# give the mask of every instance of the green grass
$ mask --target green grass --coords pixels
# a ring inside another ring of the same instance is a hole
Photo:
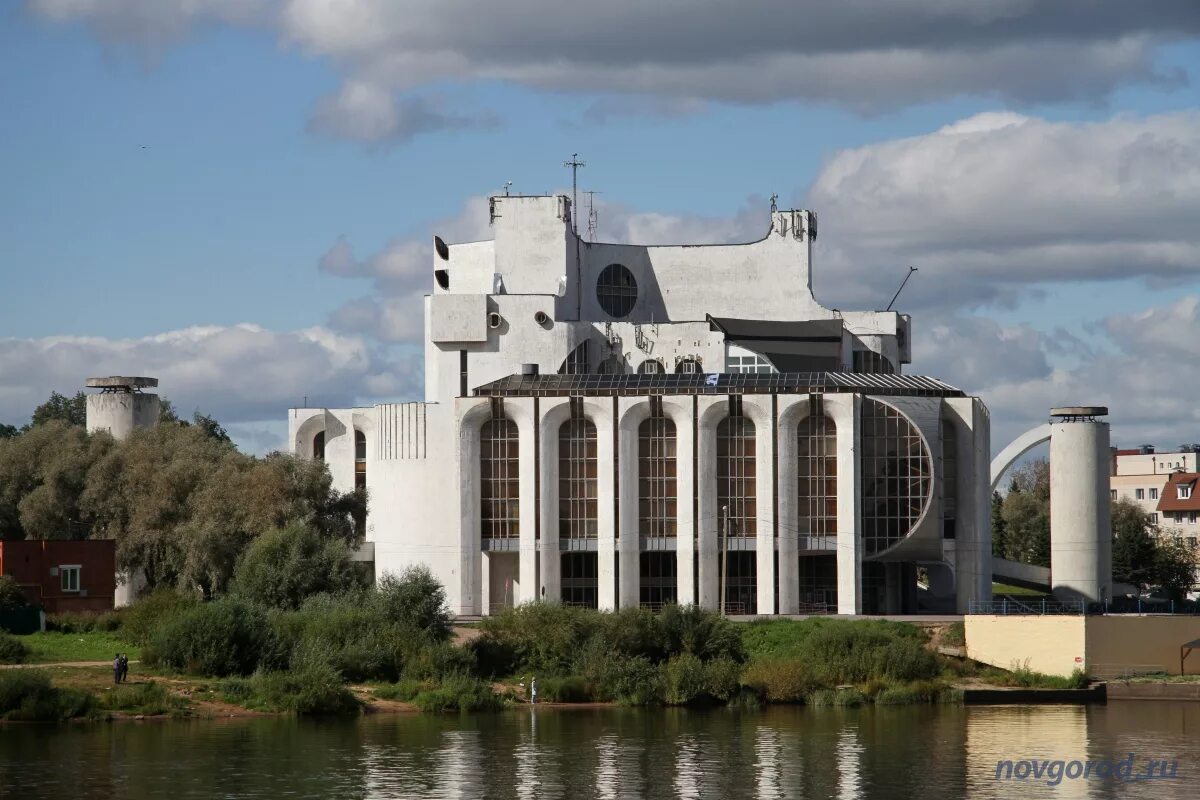
[[[111,632],[96,631],[88,633],[67,633],[51,632],[37,633],[16,637],[29,648],[30,652],[27,663],[45,663],[95,661],[111,661],[116,653],[124,653],[133,661],[140,657],[140,648],[119,638]]]
[[[1046,592],[1038,590],[1006,584],[993,582],[992,587],[992,591],[993,595],[1003,594],[1017,596],[1027,596],[1040,598],[1047,597],[1051,597]]]
[[[119,711],[136,715],[157,715],[186,716],[189,711],[189,703],[185,698],[171,694],[160,685],[151,681],[146,683],[126,684],[112,687],[100,693],[99,698],[100,708],[111,711]]]
[[[1076,669],[1070,676],[1055,676],[1034,671],[1025,666],[1014,664],[1013,670],[1006,671],[996,668],[988,669],[981,673],[980,678],[987,683],[1000,686],[1046,689],[1084,689],[1088,687],[1089,681],[1087,675],[1081,670]]]

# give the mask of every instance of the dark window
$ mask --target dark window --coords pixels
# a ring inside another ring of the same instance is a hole
[[[363,431],[359,430],[355,430],[355,457],[356,461],[366,461],[367,455],[367,440]]]
[[[594,552],[572,552],[561,554],[561,579],[562,595],[561,599],[564,604],[594,608],[598,608],[598,555]]]
[[[677,603],[677,560],[675,552],[641,552],[640,557],[640,605],[657,611],[665,605]]]
[[[837,613],[837,590],[836,555],[800,555],[799,560],[799,613]]]
[[[676,427],[673,420],[656,414],[644,420],[639,427],[639,513],[640,535],[645,536],[676,536],[677,503]]]
[[[717,426],[717,476],[718,512],[722,514],[722,522],[728,526],[727,536],[755,537],[757,526],[756,497],[756,452],[755,427],[752,421],[742,416],[729,416],[722,420]]]
[[[588,374],[589,370],[588,341],[584,341],[574,348],[565,358],[558,371],[559,374],[574,375]]]
[[[480,450],[481,484],[480,505],[482,538],[519,538],[519,438],[516,424],[505,418],[493,418],[482,425]]]
[[[626,317],[632,310],[637,300],[637,283],[632,273],[622,264],[610,264],[602,270],[597,281],[597,299],[602,309],[609,315],[616,318]]]
[[[594,423],[582,417],[575,417],[563,423],[559,431],[559,533],[561,538],[596,538],[598,534],[597,522],[598,500],[597,432]]]
[[[882,552],[909,535],[928,501],[931,487],[931,459],[919,433],[909,420],[890,406],[870,398],[864,398],[862,406],[862,509],[865,552],[869,555]]]
[[[942,418],[942,473],[941,477],[943,520],[943,539],[956,539],[957,497],[957,435],[954,423],[950,419]]]
[[[642,362],[637,369],[637,374],[648,374],[652,375],[665,373],[665,369],[662,363],[656,359],[651,358]]]
[[[797,437],[797,482],[799,550],[827,550],[836,548],[837,520],[837,476],[836,427],[833,421],[819,412],[806,417],[799,423]]]
[[[701,372],[701,368],[700,364],[696,359],[689,357],[685,357],[677,362],[675,369],[675,374],[697,374]]]
[[[313,459],[324,460],[325,456],[325,431],[320,431],[313,437]]]
[[[733,615],[751,615],[757,613],[757,555],[755,551],[732,551],[718,555],[719,575],[725,586],[725,613]]]

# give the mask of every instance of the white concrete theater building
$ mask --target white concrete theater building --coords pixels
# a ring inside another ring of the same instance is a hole
[[[376,575],[424,563],[444,582],[453,610],[462,615],[487,614],[507,605],[542,599],[610,608],[690,602],[739,614],[963,612],[971,601],[990,599],[989,414],[980,400],[935,379],[901,374],[910,357],[910,319],[896,312],[840,312],[818,304],[810,287],[816,215],[804,210],[773,211],[765,238],[744,245],[642,246],[585,242],[573,232],[569,197],[501,196],[490,201],[494,240],[448,245],[435,236],[430,293],[425,299],[425,400],[350,409],[291,409],[289,438],[295,454],[326,459],[338,487],[367,486],[371,503],[365,538],[374,547]]]

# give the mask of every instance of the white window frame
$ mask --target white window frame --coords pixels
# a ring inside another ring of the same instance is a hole
[[[1151,487],[1149,491],[1150,492],[1149,497],[1152,500],[1157,500],[1159,492],[1158,488]]]
[[[1197,521],[1197,512],[1193,511],[1188,512],[1188,524],[1195,525]]]
[[[81,565],[77,564],[70,565],[59,565],[60,588],[63,593],[79,593],[81,589]],[[68,576],[73,576],[73,587],[69,586]]]
[[[1156,513],[1150,513],[1149,515],[1151,524],[1158,524],[1159,520],[1159,515]]]
[[[1145,490],[1142,488],[1136,488],[1135,491],[1135,499],[1140,501],[1145,499]]]
[[[1192,487],[1190,484],[1179,484],[1177,487],[1178,499],[1183,500],[1191,499]]]

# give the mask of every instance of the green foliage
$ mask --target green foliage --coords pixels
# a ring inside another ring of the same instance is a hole
[[[269,666],[282,660],[279,642],[261,610],[240,600],[230,598],[203,604],[187,609],[169,620],[158,629],[152,640],[153,658],[163,664],[186,673],[218,677],[230,675],[248,674],[263,665]]]
[[[550,677],[538,680],[539,701],[561,703],[579,703],[592,701],[592,697],[585,679],[580,676],[568,676],[564,677]]]
[[[1090,684],[1086,673],[1079,669],[1074,670],[1071,675],[1066,677],[1043,674],[1029,669],[1027,664],[1014,663],[1009,671],[994,669],[986,671],[982,676],[985,681],[997,685],[1030,688],[1053,689],[1084,689]]]
[[[740,683],[743,670],[742,664],[728,657],[717,657],[705,663],[705,678],[707,694],[715,700],[724,701],[729,701],[737,695],[741,689]]]
[[[942,638],[942,642],[948,646],[954,646],[958,647],[965,646],[965,626],[963,622],[956,622],[949,625]]]
[[[684,705],[696,702],[708,696],[707,677],[704,664],[695,654],[683,653],[669,660],[663,668],[664,700],[668,705]]]
[[[796,658],[784,659],[758,660],[749,663],[741,681],[771,703],[796,703],[803,702],[807,695],[817,688],[817,683],[806,663]]]
[[[232,441],[224,427],[213,417],[196,411],[193,417],[193,425],[206,436],[211,439],[224,443],[231,443]]]
[[[154,716],[168,715],[177,716],[185,714],[189,705],[184,698],[169,693],[164,687],[151,681],[146,683],[130,683],[114,686],[107,690],[100,696],[99,703],[100,707],[109,711],[120,711],[131,714]]]
[[[363,587],[364,581],[352,560],[349,547],[341,540],[327,537],[310,525],[294,522],[285,527],[264,533],[251,543],[238,560],[233,582],[233,592],[251,601],[268,607],[290,609],[296,608],[308,597],[321,593],[341,593]]]
[[[16,426],[0,423],[0,439],[12,438],[18,435],[21,431]]]
[[[138,645],[146,645],[150,643],[158,627],[175,616],[197,605],[199,601],[194,595],[181,592],[169,587],[162,587],[144,596],[120,612],[121,620],[121,632],[124,638]]]
[[[596,699],[607,701],[615,701],[623,705],[637,706],[652,705],[662,702],[664,686],[660,668],[646,657],[603,652],[593,647],[592,651],[583,658],[582,673]]]
[[[361,703],[343,683],[341,675],[333,667],[319,659],[309,659],[304,663],[287,671],[257,671],[250,681],[251,699],[249,706],[274,711],[288,711],[302,715],[338,715],[357,714],[361,709]]]
[[[672,605],[665,607],[657,618],[663,632],[664,648],[667,653],[692,653],[703,660],[726,658],[741,662],[746,658],[742,637],[737,625],[715,611],[692,605],[681,606]]]
[[[24,608],[28,605],[27,598],[14,577],[7,575],[0,575],[0,610],[12,610]]]
[[[29,661],[35,663],[49,663],[91,661],[111,661],[117,652],[125,653],[132,659],[139,658],[140,649],[132,646],[117,633],[102,631],[93,631],[88,633],[39,632],[20,637],[30,650]]]
[[[3,631],[0,631],[0,664],[20,664],[24,662],[29,655],[29,650],[23,642],[18,638]]]
[[[395,700],[405,702],[409,702],[422,692],[434,688],[433,683],[411,679],[405,679],[394,683],[378,687],[374,691],[375,696],[382,699]]]
[[[992,552],[993,556],[1003,558],[1008,549],[1008,540],[1007,531],[1003,515],[1003,498],[998,491],[993,491],[991,503],[991,518]]]
[[[399,577],[387,573],[380,579],[376,590],[381,610],[387,619],[402,626],[422,632],[432,641],[444,641],[449,638],[451,618],[444,589],[425,565],[407,567]]]
[[[82,427],[86,425],[86,408],[87,402],[86,395],[83,391],[79,391],[71,398],[53,390],[48,400],[35,408],[31,421],[31,427],[43,425],[52,421],[59,421],[72,426]]]
[[[1131,500],[1123,498],[1112,503],[1111,510],[1113,538],[1112,545],[1112,575],[1114,581],[1145,588],[1156,581],[1155,568],[1155,526],[1151,523],[1149,515]]]
[[[83,690],[57,688],[52,686],[49,675],[42,670],[20,669],[0,671],[0,717],[10,720],[25,721],[61,721],[73,718],[95,716],[97,709],[94,696]]]
[[[1043,459],[1031,462],[1015,470],[1008,495],[1004,498],[1001,513],[1004,522],[1005,538],[1005,550],[1000,556],[1014,561],[1041,566],[1049,566],[1049,462]]]
[[[494,693],[488,684],[475,678],[461,677],[443,683],[440,687],[420,692],[412,699],[412,703],[420,710],[426,712],[447,712],[454,711],[467,712],[492,711],[501,709],[504,704],[503,699]]]
[[[115,632],[123,626],[121,616],[118,612],[110,611],[108,612],[63,612],[46,615],[46,630],[68,633]]]
[[[1197,564],[1197,552],[1177,538],[1164,536],[1157,539],[1154,557],[1154,569],[1156,583],[1163,588],[1173,600],[1180,601],[1194,584]]]

